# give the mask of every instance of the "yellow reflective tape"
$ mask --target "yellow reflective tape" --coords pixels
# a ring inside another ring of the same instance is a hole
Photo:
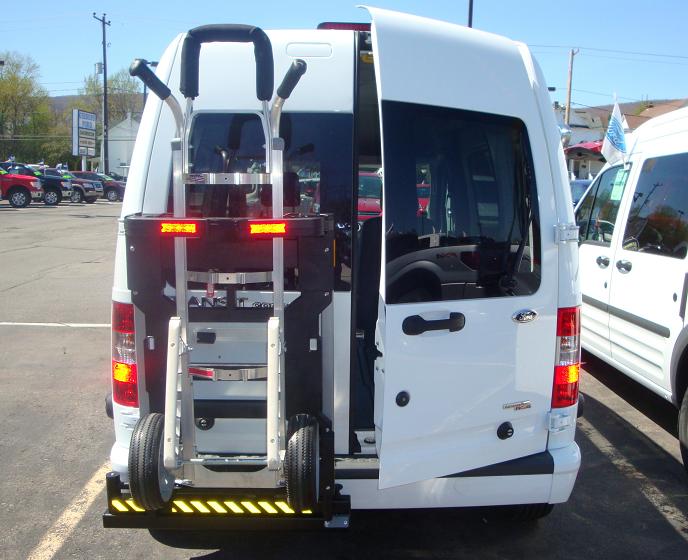
[[[228,513],[226,509],[220,504],[216,501],[208,501],[207,504],[215,510],[215,512],[224,514]]]
[[[302,510],[301,513],[304,514],[312,514],[312,511],[310,510]]]
[[[172,507],[171,510],[172,513],[176,513],[179,511],[176,508]]]
[[[246,501],[242,501],[241,504],[243,506],[251,513],[254,514],[260,514],[261,512],[252,502]]]
[[[137,505],[133,499],[127,499],[126,502],[131,508],[133,510],[137,512],[143,512],[146,510],[142,508],[141,508]]]
[[[263,501],[259,501],[258,504],[261,507],[268,513],[271,514],[277,514],[278,512],[269,502]]]
[[[200,512],[205,514],[206,513],[211,513],[209,509],[200,501],[196,500],[191,500],[190,503]]]
[[[225,501],[224,503],[233,513],[242,514],[245,512],[234,502],[232,501]]]
[[[295,514],[294,510],[290,508],[286,502],[280,501],[278,501],[274,504],[283,512],[287,514]]]
[[[182,512],[187,513],[193,513],[194,511],[192,508],[187,505],[184,501],[180,500],[174,500],[174,502],[173,502]]]
[[[122,502],[121,501],[117,499],[113,499],[111,502],[112,506],[116,509],[121,512],[125,512],[129,511],[128,507]]]

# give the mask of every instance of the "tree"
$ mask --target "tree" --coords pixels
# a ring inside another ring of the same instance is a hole
[[[125,119],[128,113],[136,115],[142,111],[142,92],[139,81],[131,77],[125,68],[108,77],[108,104],[109,122],[111,126],[120,122]],[[102,125],[102,80],[97,76],[89,76],[84,79],[84,86],[79,92],[82,98],[78,103],[80,109],[98,114],[98,122]]]
[[[14,52],[2,52],[0,56],[4,61],[4,66],[0,67],[0,158],[13,154],[20,160],[30,161],[40,156],[40,137],[46,135],[46,129],[50,121],[50,111],[46,92],[39,85],[39,67],[31,57]]]

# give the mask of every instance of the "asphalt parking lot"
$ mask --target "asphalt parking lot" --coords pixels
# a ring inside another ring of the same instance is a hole
[[[109,320],[116,223],[122,205],[100,201],[92,205],[33,206],[18,211],[0,202],[0,421],[4,431],[0,441],[0,558],[42,560],[54,558],[120,559],[124,558],[361,559],[477,558],[481,559],[534,558],[660,558],[664,560],[688,558],[688,479],[680,462],[674,408],[587,354],[582,388],[587,397],[584,419],[580,420],[577,438],[583,454],[583,464],[572,498],[539,523],[522,525],[491,519],[476,511],[367,512],[354,515],[350,531],[342,532],[233,534],[208,549],[172,549],[154,541],[146,531],[102,529],[100,517],[105,508],[103,479],[113,437],[111,421],[105,416],[103,400],[109,386]]]

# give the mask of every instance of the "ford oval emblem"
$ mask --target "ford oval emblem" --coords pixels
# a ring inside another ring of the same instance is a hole
[[[520,310],[512,315],[512,320],[518,323],[528,323],[534,321],[537,317],[537,312],[533,310]]]

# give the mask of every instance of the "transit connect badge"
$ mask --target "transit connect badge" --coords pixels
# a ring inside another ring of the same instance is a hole
[[[537,316],[537,312],[533,310],[522,310],[515,312],[512,316],[512,320],[518,323],[527,323],[531,322],[535,320]]]

